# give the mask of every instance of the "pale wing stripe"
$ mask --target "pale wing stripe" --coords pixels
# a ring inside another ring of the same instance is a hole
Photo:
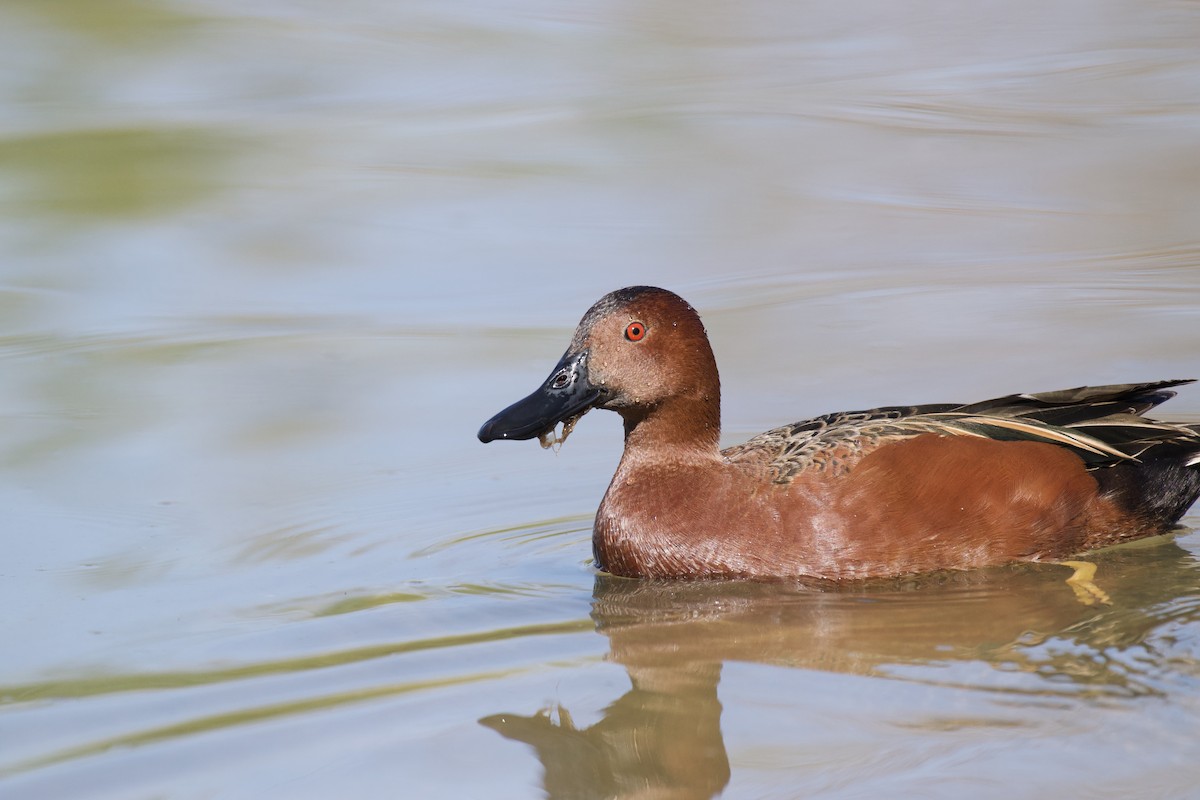
[[[965,416],[960,418],[960,422],[1005,428],[1022,432],[1049,441],[1053,441],[1099,454],[1112,456],[1124,460],[1131,457],[1095,438],[1070,434],[1067,429],[1045,427],[1009,418]]]
[[[1193,438],[1194,434],[1185,426],[1156,421],[1147,420],[1141,417],[1114,421],[1108,418],[1102,418],[1070,424],[1071,429],[1083,429],[1091,427],[1112,427],[1116,426],[1144,430],[1160,431],[1169,433],[1182,434],[1184,439]]]

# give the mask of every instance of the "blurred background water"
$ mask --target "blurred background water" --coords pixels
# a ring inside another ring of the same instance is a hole
[[[0,488],[5,511],[0,568],[0,795],[16,797],[877,797],[1194,797],[1200,778],[1200,535],[1193,532],[1099,555],[1109,606],[1081,605],[1056,567],[1020,567],[832,593],[753,585],[640,585],[598,577],[589,564],[591,518],[621,450],[616,415],[590,414],[557,457],[530,444],[479,446],[478,424],[543,379],[587,306],[609,289],[645,282],[679,291],[703,313],[723,372],[725,441],[825,411],[898,403],[958,401],[1086,384],[1200,376],[1200,5],[1178,0],[956,4],[935,2],[547,3],[6,0],[0,9]],[[1200,422],[1200,389],[1186,387],[1161,416]]]

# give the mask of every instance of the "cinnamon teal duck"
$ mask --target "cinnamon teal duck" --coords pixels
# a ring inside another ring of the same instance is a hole
[[[625,451],[595,517],[593,540],[596,567],[615,575],[652,578],[719,577],[855,580],[1028,561],[1058,561],[1086,551],[1171,530],[1200,494],[1200,425],[1162,423],[1143,417],[1189,379],[1090,387],[1003,397],[976,403],[898,406],[829,414],[770,430],[736,446],[720,450],[720,387],[715,359],[699,315],[683,298],[663,289],[641,286],[612,291],[587,310],[562,358],[540,388],[487,421],[477,435],[482,442],[504,439],[552,441],[559,422],[563,440],[580,417],[593,407],[616,411],[624,419]]]

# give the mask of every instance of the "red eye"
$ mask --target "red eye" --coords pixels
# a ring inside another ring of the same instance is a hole
[[[635,321],[630,323],[625,330],[625,337],[630,341],[636,342],[644,338],[646,331],[646,327],[642,322]]]

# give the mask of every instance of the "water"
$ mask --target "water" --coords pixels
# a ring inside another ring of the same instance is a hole
[[[830,592],[751,584],[647,585],[598,577],[588,563],[590,519],[620,454],[619,419],[590,413],[557,456],[530,443],[479,445],[478,424],[543,379],[587,306],[607,290],[637,282],[668,286],[701,309],[722,368],[726,442],[808,415],[892,403],[959,401],[1093,383],[1200,376],[1200,52],[1200,8],[1181,2],[1025,3],[959,8],[930,3],[579,4],[115,2],[11,0],[0,9],[0,496],[6,509],[0,570],[0,792],[6,797],[794,797],[799,796],[1194,797],[1200,778],[1200,534],[1190,531],[1097,556],[1109,605],[1081,604],[1056,566],[1024,566]],[[1162,416],[1200,422],[1200,389],[1185,387]]]

